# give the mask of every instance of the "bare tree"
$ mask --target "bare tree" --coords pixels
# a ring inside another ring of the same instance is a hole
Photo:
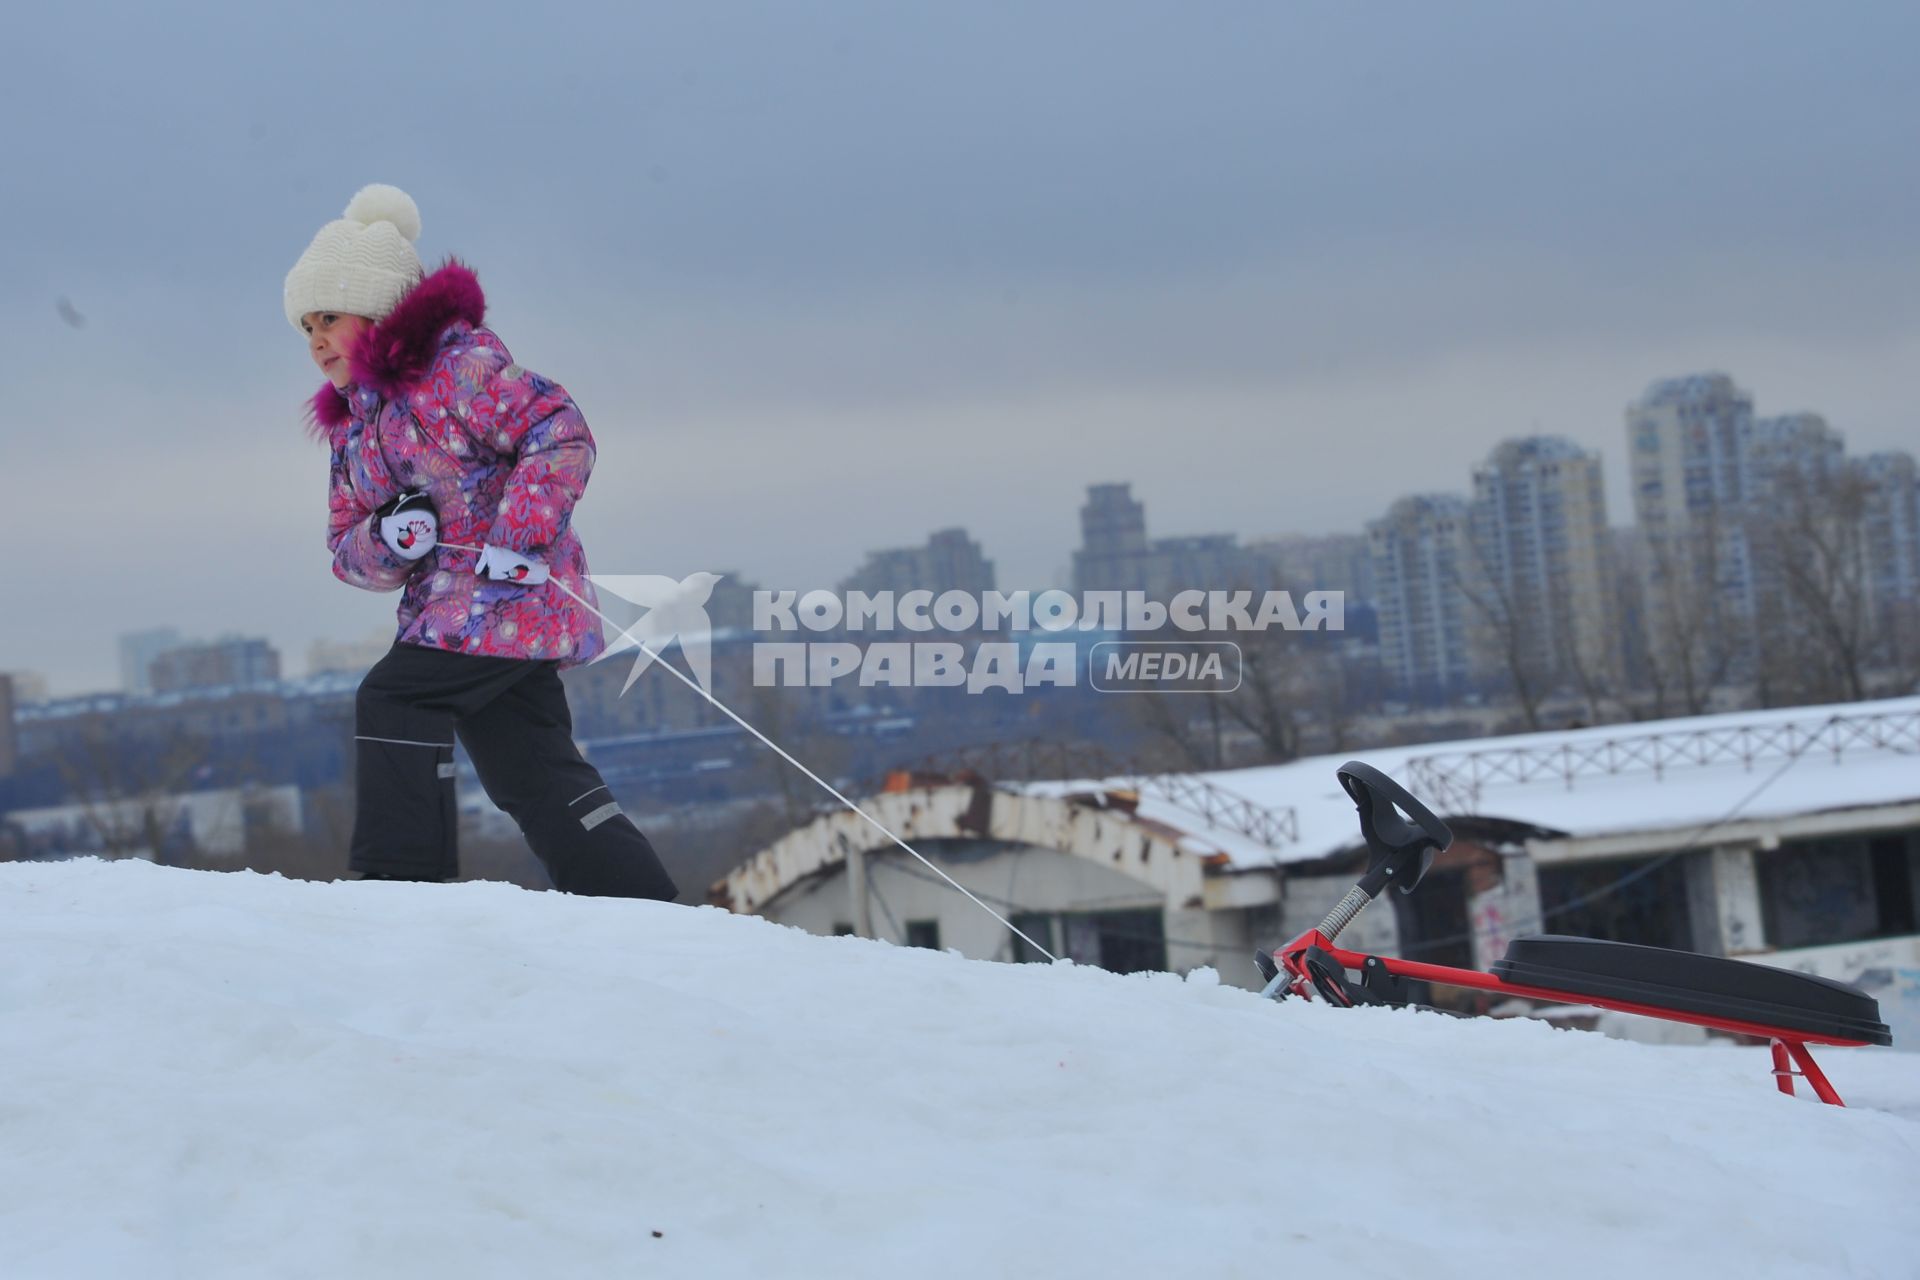
[[[1143,690],[1126,694],[1138,724],[1168,753],[1170,766],[1186,770],[1220,769],[1223,753],[1220,732],[1222,721],[1219,693],[1207,693],[1196,696],[1191,693]]]
[[[245,846],[236,868],[231,861],[223,861],[222,866],[306,880],[335,880],[344,876],[351,819],[351,789],[344,784],[302,792],[303,822],[297,827],[281,821],[278,811],[270,806],[255,806],[245,820]]]
[[[145,854],[160,862],[180,860],[192,852],[178,833],[185,812],[178,794],[189,789],[192,778],[209,762],[210,748],[204,738],[187,735],[170,737],[162,742],[132,741],[110,733],[103,723],[88,726],[52,757],[69,797],[78,806],[82,823],[103,856],[117,858]]]
[[[1256,740],[1264,763],[1292,761],[1308,749],[1308,734],[1312,731],[1321,750],[1342,750],[1351,732],[1352,724],[1344,660],[1331,644],[1299,633],[1267,631],[1242,637],[1242,680],[1239,688],[1216,698],[1227,715]]]
[[[1892,693],[1903,694],[1920,690],[1920,601],[1905,599],[1878,602],[1873,633],[1873,650],[1878,664],[1886,674],[1886,686]]]
[[[1648,674],[1653,687],[1656,717],[1678,712],[1697,716],[1709,708],[1714,689],[1727,679],[1741,651],[1746,628],[1730,608],[1725,585],[1722,522],[1710,511],[1678,533],[1652,532],[1643,543],[1649,571],[1642,600]]]
[[[1524,597],[1501,567],[1477,529],[1469,540],[1468,565],[1452,564],[1449,569],[1450,584],[1468,600],[1473,610],[1470,647],[1477,653],[1483,672],[1502,681],[1522,709],[1528,730],[1541,729],[1540,704],[1551,688],[1552,674],[1545,657],[1540,603]]]
[[[1236,688],[1207,696],[1213,767],[1225,766],[1220,735],[1221,716],[1252,738],[1260,763],[1280,763],[1303,755],[1310,732],[1328,750],[1339,750],[1350,732],[1351,720],[1342,638],[1334,634],[1269,626],[1258,630],[1219,633],[1213,639],[1232,642],[1240,650],[1241,676]],[[1269,593],[1284,592],[1294,599],[1305,599],[1304,574],[1272,561],[1253,571],[1253,599],[1263,601]]]
[[[0,861],[12,861],[27,857],[31,844],[28,834],[14,819],[0,816]]]
[[[1770,493],[1748,518],[1747,528],[1761,607],[1757,625],[1761,636],[1763,699],[1800,702],[1858,700],[1867,696],[1865,670],[1872,643],[1872,615],[1864,540],[1865,483],[1853,468],[1841,467],[1823,471],[1788,468],[1771,477]]]
[[[1576,603],[1572,560],[1550,561],[1546,547],[1533,553],[1540,558],[1530,565],[1524,550],[1516,564],[1489,516],[1477,506],[1472,515],[1465,559],[1449,565],[1449,581],[1471,605],[1470,641],[1481,676],[1503,687],[1519,704],[1526,729],[1544,729],[1548,700],[1571,693],[1579,697],[1589,723],[1607,719],[1606,705],[1617,697],[1618,636],[1615,632],[1620,603],[1613,597],[1612,556],[1601,546],[1590,593]]]
[[[819,704],[811,689],[756,685],[750,695],[748,720],[764,735],[825,780],[832,781],[848,769],[854,753],[845,739],[821,728],[816,713]],[[790,827],[808,820],[823,793],[790,763],[756,741],[747,746],[757,757],[757,769],[767,791],[777,794]]]

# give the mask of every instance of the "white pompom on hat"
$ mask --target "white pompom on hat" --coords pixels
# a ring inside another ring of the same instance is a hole
[[[323,226],[286,277],[284,292],[285,316],[298,331],[303,316],[314,311],[341,312],[378,321],[384,319],[424,273],[414,245],[421,227],[417,204],[403,191],[390,185],[374,184],[363,187],[350,201],[342,217]]]

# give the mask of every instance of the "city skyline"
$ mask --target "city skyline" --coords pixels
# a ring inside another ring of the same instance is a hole
[[[1221,532],[1150,535],[1145,504],[1126,481],[1087,485],[1073,567],[1045,583],[1004,584],[965,525],[932,530],[922,544],[868,549],[854,570],[837,575],[838,591],[1045,589],[1146,591],[1163,599],[1178,589],[1263,580],[1276,572],[1295,589],[1341,589],[1380,609],[1383,667],[1402,689],[1455,696],[1488,680],[1488,649],[1516,648],[1504,661],[1507,680],[1549,687],[1580,685],[1592,693],[1625,686],[1627,652],[1659,652],[1662,606],[1644,554],[1687,525],[1688,509],[1666,509],[1683,494],[1701,511],[1738,510],[1784,474],[1854,468],[1869,489],[1866,566],[1874,599],[1895,600],[1920,576],[1920,495],[1914,458],[1903,450],[1848,456],[1844,436],[1814,412],[1755,417],[1752,396],[1724,373],[1655,379],[1625,410],[1623,451],[1632,457],[1632,522],[1617,527],[1608,520],[1601,452],[1554,436],[1509,436],[1467,469],[1468,490],[1402,494],[1356,532],[1267,535]],[[236,634],[212,642],[158,627],[119,635],[119,690],[146,694],[146,665],[157,652],[229,648]],[[376,627],[353,637],[312,637],[301,674],[349,669],[383,630]],[[1712,446],[1714,491],[1685,486],[1674,442],[1695,421],[1702,447]],[[755,589],[811,589],[823,583],[766,583],[736,575],[728,582],[730,626],[745,626],[746,594]],[[1645,598],[1636,636],[1623,619],[1618,582],[1631,559]],[[1753,586],[1736,573],[1736,614],[1751,614]],[[46,677],[32,668],[15,668],[22,686],[46,696]],[[96,688],[54,692],[54,698],[103,691]],[[1733,549],[1743,565],[1745,534]]]
[[[1719,371],[1657,377],[1626,403],[1626,424],[1615,449],[1585,446],[1565,438],[1532,433],[1507,433],[1486,446],[1480,459],[1459,458],[1459,484],[1394,495],[1377,511],[1359,520],[1357,528],[1264,530],[1210,528],[1168,531],[1161,520],[1146,525],[1144,511],[1154,495],[1114,496],[1134,488],[1135,480],[1109,480],[1091,483],[1082,490],[1083,500],[1099,503],[1101,492],[1139,509],[1127,518],[1140,520],[1140,537],[1164,555],[1175,544],[1184,544],[1188,563],[1213,564],[1201,543],[1226,538],[1234,541],[1233,553],[1254,553],[1261,544],[1348,538],[1364,544],[1382,524],[1396,519],[1422,521],[1432,517],[1423,506],[1417,516],[1405,503],[1451,499],[1459,502],[1459,511],[1446,514],[1468,520],[1475,505],[1474,492],[1497,455],[1509,447],[1558,440],[1595,464],[1594,485],[1604,493],[1605,534],[1631,533],[1642,526],[1647,515],[1635,505],[1643,491],[1632,444],[1638,418],[1648,404],[1705,387],[1718,396],[1739,396],[1742,414],[1782,438],[1772,447],[1779,452],[1801,436],[1816,437],[1837,456],[1845,449],[1846,433],[1830,424],[1824,414],[1808,411],[1756,415],[1753,395],[1738,379]],[[803,589],[859,585],[871,574],[897,575],[909,567],[951,563],[952,550],[938,551],[941,543],[956,539],[967,556],[993,551],[970,520],[928,531],[921,542],[868,547],[847,565],[803,581],[767,581],[745,570],[733,573],[732,588]],[[151,626],[115,635],[118,685],[106,680],[83,687],[68,687],[55,680],[44,667],[19,662],[5,668],[47,683],[52,698],[130,687],[128,641],[166,637],[166,643],[189,645],[208,641],[182,638],[178,624],[159,618]],[[1066,550],[1061,567],[1039,582],[1010,582],[993,570],[999,554],[988,554],[982,562],[987,578],[956,577],[971,590],[989,579],[1002,590],[1074,588],[1079,577],[1074,566],[1088,547],[1087,507],[1079,505],[1081,532],[1079,542]],[[274,647],[283,654],[303,654],[354,648],[384,629],[379,619],[354,633],[312,632]],[[1455,674],[1439,682],[1448,686],[1468,678],[1464,630],[1455,642],[1461,652],[1436,660]],[[1904,458],[1911,469],[1913,456],[1902,449],[1879,449],[1870,454],[1857,450],[1844,450],[1863,462],[1875,461],[1881,469]],[[1609,484],[1597,477],[1617,471],[1625,478]],[[1619,659],[1609,655],[1602,664],[1612,669]],[[1116,585],[1103,579],[1094,584],[1098,589]],[[245,629],[228,628],[223,634],[230,637]],[[300,672],[306,673],[311,660],[301,661]],[[1592,615],[1593,606],[1582,605],[1581,612]],[[1164,586],[1162,570],[1153,583]],[[1465,626],[1456,619],[1448,628]]]

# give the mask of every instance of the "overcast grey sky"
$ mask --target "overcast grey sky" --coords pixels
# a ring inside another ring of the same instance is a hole
[[[61,693],[111,686],[117,634],[148,625],[269,635],[298,671],[313,637],[353,638],[389,625],[395,600],[339,585],[325,566],[324,452],[301,437],[299,408],[318,378],[279,309],[280,281],[309,238],[366,181],[400,184],[422,207],[424,258],[458,254],[480,270],[495,327],[522,362],[566,384],[597,433],[600,463],[576,521],[598,572],[737,571],[768,586],[829,586],[870,550],[964,523],[1000,566],[1002,586],[1046,585],[1069,558],[1086,484],[1131,479],[1155,534],[1357,530],[1400,493],[1466,487],[1470,466],[1507,435],[1551,431],[1605,452],[1615,522],[1627,522],[1621,409],[1654,378],[1710,368],[1732,373],[1765,412],[1823,411],[1858,451],[1920,445],[1912,371],[1920,367],[1919,7],[1903,4],[979,3],[35,6],[9,20],[0,317],[10,373],[0,491],[13,571],[0,668],[43,672]]]

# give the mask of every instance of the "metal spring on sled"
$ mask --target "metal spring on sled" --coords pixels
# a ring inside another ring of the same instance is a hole
[[[1350,923],[1372,899],[1359,885],[1352,886],[1323,920],[1317,931],[1330,942]]]

